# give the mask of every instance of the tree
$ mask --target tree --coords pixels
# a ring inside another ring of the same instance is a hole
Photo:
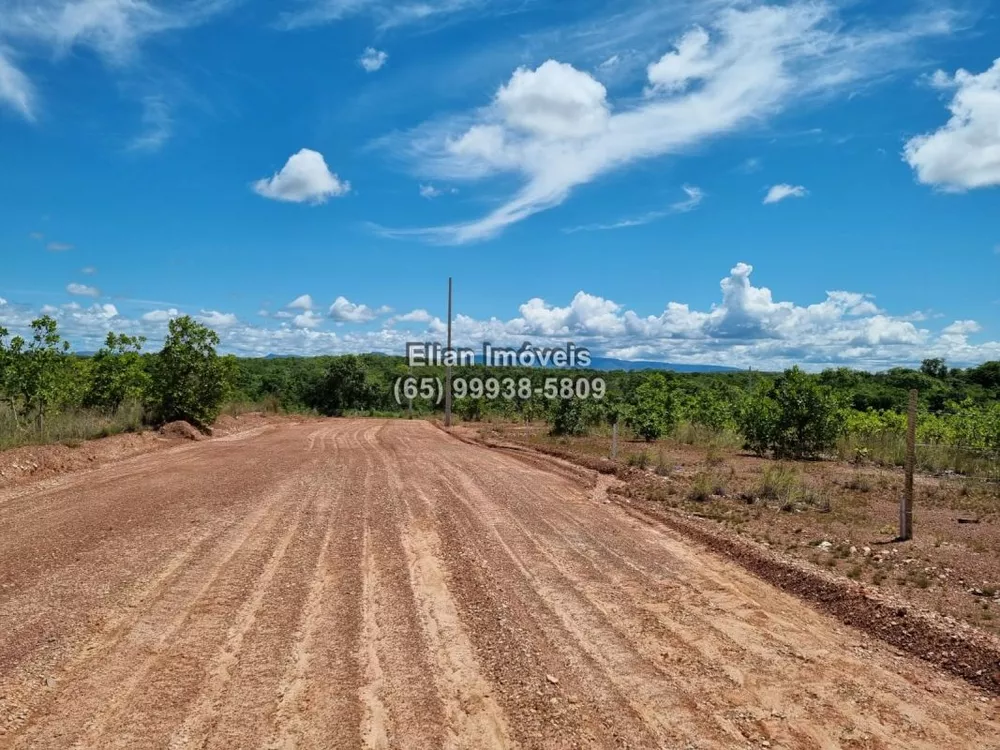
[[[929,377],[941,380],[946,380],[949,374],[949,370],[945,363],[945,359],[940,358],[923,359],[920,369],[920,372]]]
[[[832,447],[842,428],[841,407],[829,389],[816,383],[796,366],[784,373],[775,380],[770,396],[776,407],[776,420],[771,438],[771,447],[776,455],[800,457],[814,456]]]
[[[154,362],[149,406],[155,422],[162,423],[178,420],[185,420],[203,429],[209,426],[217,417],[228,390],[228,379],[231,364],[228,358],[219,358],[215,348],[219,343],[218,335],[212,330],[196,322],[189,315],[170,320],[168,338]]]
[[[93,357],[93,368],[91,384],[85,398],[85,405],[100,408],[109,412],[115,412],[127,401],[142,400],[149,385],[149,377],[140,353],[146,338],[109,332],[104,345]]]
[[[356,355],[345,355],[334,359],[330,362],[326,374],[318,384],[312,400],[312,405],[322,413],[331,416],[338,416],[349,410],[368,410],[378,401],[374,386],[368,381],[365,366]]]
[[[676,420],[674,402],[666,378],[660,373],[654,373],[646,378],[635,390],[628,420],[629,424],[636,433],[648,442],[654,441],[674,427]]]
[[[583,402],[579,399],[574,398],[560,399],[555,410],[551,434],[557,436],[574,436],[586,434],[588,426],[584,410]]]
[[[43,430],[45,416],[59,401],[68,382],[67,366],[69,343],[61,339],[55,319],[47,315],[31,321],[32,337],[27,343],[20,335],[12,339],[3,356],[5,361],[4,390],[17,421],[18,412],[27,419],[33,416],[39,431]]]

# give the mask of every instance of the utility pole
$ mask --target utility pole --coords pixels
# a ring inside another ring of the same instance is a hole
[[[904,494],[901,500],[900,515],[900,526],[899,541],[905,541],[913,538],[912,519],[914,492],[915,449],[918,391],[912,389],[909,394],[905,472]]]
[[[445,417],[444,421],[445,427],[450,427],[452,422],[452,370],[451,361],[452,339],[452,278],[449,276],[448,284],[447,327],[446,370],[445,397]]]

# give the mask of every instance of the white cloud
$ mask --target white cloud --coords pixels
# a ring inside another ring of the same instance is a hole
[[[312,310],[314,306],[313,300],[309,294],[305,294],[298,297],[287,305],[288,308],[293,309],[299,309],[307,311]]]
[[[113,66],[120,68],[130,61],[138,47],[149,37],[198,25],[234,6],[239,0],[187,0],[183,2],[148,0],[4,0],[0,17],[0,39],[9,47],[0,46],[0,101],[15,109],[28,119],[33,119],[37,106],[35,89],[25,74],[13,65],[8,47],[32,49],[39,46],[48,47],[54,57],[62,57],[77,47],[86,47],[95,52]]]
[[[216,328],[226,328],[234,326],[239,322],[237,316],[231,313],[223,313],[212,310],[201,310],[199,315],[195,316],[197,321],[209,327]]]
[[[310,310],[306,310],[306,311],[295,316],[292,321],[295,326],[299,328],[315,328],[320,326],[324,319],[321,315],[317,314]]]
[[[938,186],[948,190],[963,190],[1000,185],[1000,57],[989,69],[978,75],[959,69],[952,78],[939,69],[931,80],[936,87],[955,91],[949,106],[951,117],[948,122],[936,131],[918,136],[908,141],[904,148],[904,158],[915,171],[920,183]]]
[[[386,63],[388,59],[388,54],[384,51],[370,47],[365,49],[358,62],[365,71],[371,73],[380,70]]]
[[[798,364],[812,370],[830,366],[848,366],[875,369],[917,364],[926,357],[944,357],[955,367],[1000,358],[1000,341],[974,341],[983,332],[979,322],[961,318],[945,325],[926,322],[928,316],[920,313],[894,314],[879,308],[869,294],[839,290],[829,291],[815,303],[787,301],[752,281],[753,267],[738,262],[720,282],[718,302],[699,309],[679,301],[668,301],[659,313],[642,313],[599,295],[580,290],[564,306],[534,297],[521,305],[514,317],[477,319],[460,313],[454,319],[455,344],[479,348],[484,341],[517,348],[527,340],[540,347],[574,342],[602,355],[621,358],[776,369]],[[322,316],[307,310],[300,319],[284,310],[293,322],[276,328],[243,324],[233,315],[203,310],[198,319],[219,330],[223,351],[247,355],[364,352],[402,353],[416,323],[425,327],[418,335],[441,342],[447,325],[423,309],[388,318],[378,330],[338,328],[340,332],[323,330],[314,324]],[[121,316],[112,304],[94,304],[87,309],[73,302],[53,312],[61,330],[79,350],[97,349],[109,329],[148,337],[152,351],[163,341],[169,320],[179,314],[175,308],[155,310],[135,320]],[[41,310],[0,303],[0,324],[21,336]],[[331,315],[342,322],[368,322],[384,312],[338,298]]]
[[[5,306],[8,304],[6,299],[0,297],[0,307]]]
[[[433,318],[432,317],[429,312],[423,309],[417,309],[399,316],[394,319],[402,322],[419,323],[430,323]]]
[[[432,199],[438,197],[442,194],[441,190],[432,185],[428,184],[427,185],[421,184],[419,187],[420,196],[427,199]]]
[[[143,131],[129,142],[129,150],[151,152],[159,150],[169,140],[173,133],[173,120],[168,102],[162,95],[150,95],[143,98],[142,105],[143,110],[142,117]]]
[[[666,210],[651,211],[638,216],[624,219],[611,223],[599,223],[566,228],[564,232],[571,233],[583,231],[603,231],[634,227],[648,224],[672,214],[692,212],[704,200],[705,194],[699,187],[685,185],[681,188],[688,197],[684,200],[674,203]]]
[[[63,252],[71,250],[75,247],[71,244],[63,242],[50,242],[46,245],[46,249],[52,252]]]
[[[692,150],[717,137],[756,126],[793,103],[829,96],[854,82],[877,77],[903,63],[905,49],[921,36],[945,33],[950,26],[944,22],[918,24],[915,17],[904,17],[897,29],[853,28],[839,17],[834,3],[801,1],[779,6],[753,6],[741,3],[718,12],[710,24],[690,30],[676,41],[675,50],[648,62],[646,97],[611,102],[604,85],[582,70],[552,58],[534,69],[518,68],[488,106],[450,119],[430,121],[409,134],[405,149],[425,178],[471,181],[510,173],[521,179],[522,187],[498,208],[478,219],[446,226],[386,232],[390,236],[414,236],[445,243],[462,243],[488,238],[519,221],[564,202],[573,189],[636,162]]]
[[[780,202],[788,198],[802,198],[807,196],[808,192],[804,186],[795,186],[787,184],[778,184],[771,187],[768,192],[763,201],[764,204],[772,204]]]
[[[276,200],[301,203],[306,202],[317,204],[324,203],[327,199],[347,194],[351,188],[349,182],[340,180],[337,175],[330,171],[322,154],[312,150],[304,148],[289,158],[284,167],[270,178],[260,179],[253,184],[254,191],[264,197]]]
[[[684,185],[682,189],[688,197],[686,200],[680,201],[671,205],[672,212],[685,213],[694,210],[704,200],[705,192],[696,186]]]
[[[13,63],[8,52],[0,45],[0,104],[3,104],[17,112],[27,120],[35,120],[35,104],[36,94],[33,86],[25,74]]]
[[[329,316],[336,321],[341,322],[362,323],[371,321],[391,311],[389,308],[383,307],[374,310],[366,305],[353,303],[344,297],[340,295],[331,306],[329,310]]]
[[[66,290],[69,294],[78,296],[101,297],[101,291],[95,287],[73,282],[67,285]]]
[[[294,318],[295,314],[286,310],[281,310],[273,313],[272,317],[278,319],[282,319],[286,320]]]
[[[362,14],[368,14],[375,18],[380,29],[384,30],[395,27],[423,22],[436,18],[474,10],[480,13],[491,10],[499,10],[502,6],[509,5],[511,0],[302,0],[300,10],[285,13],[281,16],[283,27],[291,29],[339,21]]]
[[[154,310],[146,313],[141,316],[141,320],[146,322],[159,323],[165,322],[180,316],[180,312],[175,308],[171,308],[167,310]]]

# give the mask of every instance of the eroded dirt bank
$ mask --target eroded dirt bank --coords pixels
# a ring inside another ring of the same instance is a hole
[[[340,420],[297,425],[182,446],[91,471],[0,491],[0,746],[20,748],[238,748],[741,747],[1000,748],[997,701],[838,623],[666,529],[645,524],[603,500],[603,483],[588,471],[458,442],[425,422]]]

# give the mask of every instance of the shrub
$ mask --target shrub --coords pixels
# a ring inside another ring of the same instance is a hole
[[[230,368],[228,360],[218,357],[215,348],[219,343],[218,335],[210,329],[196,322],[189,315],[170,320],[168,336],[163,348],[154,361],[150,408],[155,423],[185,420],[203,429],[210,425],[218,415],[229,388]]]
[[[672,428],[676,421],[674,402],[667,381],[661,373],[655,373],[644,380],[636,389],[628,420],[629,426],[641,437],[648,442],[655,441]]]

